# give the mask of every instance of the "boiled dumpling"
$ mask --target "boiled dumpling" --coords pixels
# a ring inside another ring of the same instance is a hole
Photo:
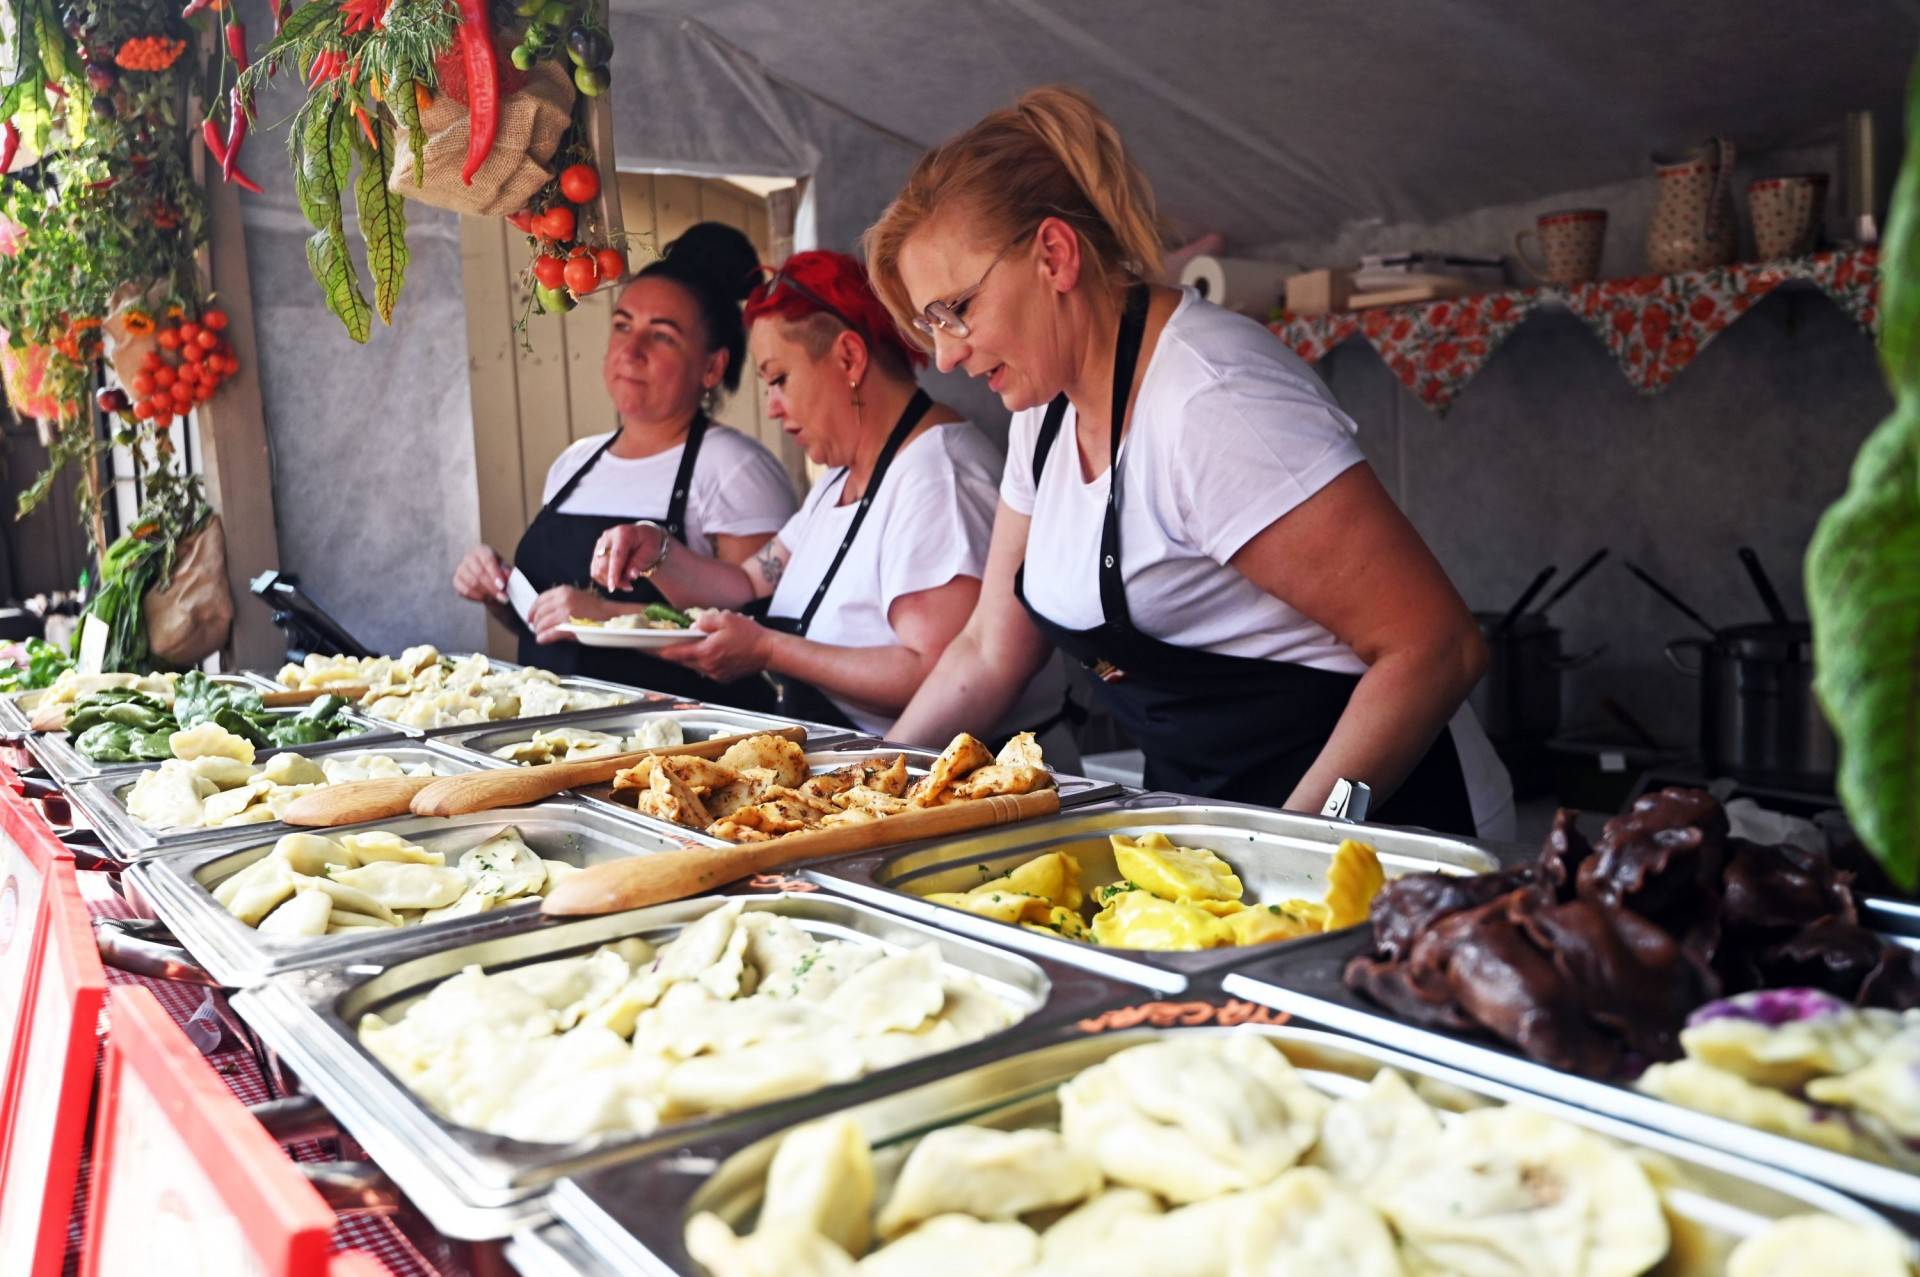
[[[1098,1233],[1090,1226],[1077,1229],[1081,1244],[1072,1248],[1048,1239],[1073,1216],[1069,1216],[1042,1238],[1048,1277],[1227,1277],[1229,1239],[1249,1224],[1265,1189],[1231,1193],[1161,1213],[1156,1205],[1150,1210],[1113,1210]],[[1139,1190],[1110,1190],[1105,1197]],[[1152,1204],[1151,1195],[1139,1194]]]
[[[1378,1212],[1319,1168],[1303,1167],[1291,1170],[1254,1195],[1259,1203],[1229,1234],[1229,1269],[1233,1277],[1293,1277],[1297,1274],[1338,1274],[1342,1277],[1402,1277],[1403,1269],[1392,1234]]]
[[[864,1258],[854,1270],[863,1277],[1011,1277],[1026,1272],[1038,1257],[1039,1239],[1032,1229],[1017,1221],[985,1222],[967,1215],[955,1214],[931,1219],[911,1233]]]
[[[226,789],[207,797],[201,805],[200,823],[212,827],[241,823],[242,816],[258,803],[262,803],[271,786],[258,780],[237,787]],[[265,812],[263,818],[271,818],[271,812]]]
[[[1069,1264],[1076,1255],[1105,1241],[1122,1221],[1134,1217],[1157,1217],[1163,1212],[1158,1199],[1143,1190],[1122,1187],[1108,1189],[1089,1199],[1056,1221],[1041,1234],[1042,1263],[1052,1269]]]
[[[1795,1096],[1750,1083],[1737,1076],[1689,1058],[1648,1067],[1634,1085],[1651,1096],[1743,1125],[1854,1156],[1864,1151],[1866,1145],[1845,1122],[1836,1121]]]
[[[338,842],[322,835],[303,833],[289,833],[276,840],[271,854],[295,872],[312,876],[325,876],[329,866],[354,869],[360,862],[357,856]]]
[[[279,753],[265,763],[259,774],[261,778],[271,781],[274,785],[307,785],[328,783],[329,776],[322,766],[296,753]]]
[[[1004,923],[1036,923],[1051,916],[1056,907],[1045,897],[995,888],[983,888],[968,892],[931,893],[924,898],[930,902],[960,909]]]
[[[294,874],[295,885],[323,890],[332,898],[335,909],[369,916],[384,922],[398,924],[401,920],[398,914],[367,892],[330,876],[307,876]]]
[[[433,909],[452,904],[466,890],[467,878],[459,870],[395,860],[378,860],[350,870],[336,870],[329,875],[334,881],[361,890],[391,909]],[[365,846],[353,846],[353,850],[365,860]]]
[[[1758,1085],[1783,1090],[1797,1090],[1815,1077],[1852,1072],[1865,1066],[1902,1028],[1900,1014],[1879,1008],[1858,1008],[1838,998],[1813,989],[1769,990],[1751,992],[1709,1004],[1695,1011],[1679,1038],[1687,1056]]]
[[[531,964],[499,973],[497,978],[539,998],[554,1013],[557,1026],[563,1030],[571,1028],[591,1011],[612,996],[630,976],[632,970],[626,960],[612,948],[602,947],[585,956],[566,958]]]
[[[870,1216],[874,1199],[874,1175],[870,1146],[857,1120],[841,1114],[796,1128],[783,1139],[769,1166],[759,1219],[761,1228],[771,1221],[784,1221],[808,1227],[840,1245],[849,1255],[863,1255],[871,1238]]]
[[[203,823],[203,800],[219,792],[215,783],[186,768],[164,763],[158,768],[142,772],[128,792],[126,802],[128,813],[143,826],[159,829],[200,827]]]
[[[1278,905],[1262,905],[1244,909],[1225,919],[1237,945],[1254,945],[1287,940],[1321,932],[1320,926],[1288,912]]]
[[[850,976],[820,1004],[828,1012],[861,1033],[877,1033],[892,1029],[913,1030],[940,1011],[945,999],[939,943],[931,940],[903,954],[890,954]]]
[[[1384,885],[1385,876],[1375,851],[1370,845],[1351,839],[1343,839],[1338,846],[1327,873],[1327,885],[1323,902],[1328,911],[1323,930],[1331,931],[1358,924],[1368,918],[1372,901]]]
[[[1025,862],[1003,877],[982,884],[965,894],[981,895],[996,891],[1041,897],[1051,904],[1077,910],[1085,896],[1080,884],[1080,868],[1076,859],[1068,852],[1054,851]]]
[[[1094,918],[1090,929],[1097,942],[1104,946],[1170,951],[1190,951],[1230,946],[1236,941],[1229,923],[1193,903],[1163,899],[1146,891],[1120,891]]]
[[[440,867],[445,865],[444,853],[427,850],[389,831],[381,830],[338,835],[338,842],[358,857],[360,865],[369,865],[379,862],[392,862]]]
[[[173,732],[168,737],[169,749],[175,758],[189,761],[208,756],[223,756],[251,765],[255,755],[255,748],[251,742],[210,721],[192,728]]]
[[[255,776],[252,766],[247,762],[235,757],[219,754],[208,754],[189,761],[184,764],[194,775],[211,782],[220,789],[229,789],[245,784]]]
[[[1110,1180],[1153,1191],[1174,1202],[1197,1202],[1229,1191],[1266,1184],[1295,1163],[1314,1141],[1328,1101],[1311,1088],[1273,1046],[1254,1038],[1209,1036],[1168,1040],[1122,1050],[1060,1087],[1061,1128],[1070,1145],[1092,1157]]]
[[[541,857],[526,844],[516,827],[508,827],[461,855],[457,865],[472,876],[490,872],[497,876],[505,888],[503,895],[538,894],[545,887],[546,869]]]
[[[1112,835],[1109,840],[1117,864],[1124,877],[1149,893],[1169,901],[1207,899],[1239,902],[1245,888],[1229,864],[1209,849],[1177,847],[1164,833],[1150,833],[1136,840],[1123,835]]]
[[[1844,1075],[1816,1079],[1805,1086],[1809,1098],[1820,1103],[1846,1107],[1884,1122],[1902,1141],[1920,1141],[1920,1029],[1910,1029],[1880,1049],[1868,1064]]]
[[[1052,1130],[1038,1129],[1007,1131],[967,1125],[940,1128],[923,1137],[908,1156],[893,1191],[875,1222],[882,1235],[893,1236],[930,1217],[957,1212],[987,1219],[1009,1219],[1032,1211],[1079,1202],[1100,1190],[1102,1174],[1093,1161]]]
[[[296,877],[283,861],[269,857],[229,879],[232,888],[222,902],[232,915],[248,926],[255,926],[279,905],[293,896],[297,887]]]
[[[1641,1277],[1669,1251],[1670,1235],[1660,1197],[1632,1155],[1591,1132],[1525,1108],[1506,1106],[1463,1113],[1438,1139],[1421,1144],[1390,1164],[1368,1195],[1398,1232],[1409,1267],[1471,1277],[1507,1277],[1518,1272],[1545,1277]]]
[[[1330,1172],[1338,1181],[1353,1188],[1374,1182],[1385,1165],[1397,1155],[1439,1136],[1442,1128],[1437,1115],[1414,1091],[1398,1071],[1382,1068],[1362,1094],[1336,1101],[1327,1112],[1309,1162]]]
[[[315,937],[327,934],[332,906],[331,898],[323,891],[307,888],[296,891],[291,898],[276,908],[257,924],[259,933],[298,937]]]
[[[851,1043],[802,1039],[763,1042],[722,1055],[702,1056],[674,1065],[662,1081],[662,1092],[673,1108],[682,1112],[731,1110],[812,1091],[859,1076],[862,1061]]]
[[[833,1242],[800,1225],[776,1223],[758,1229],[742,1239],[716,1216],[704,1211],[688,1221],[685,1234],[686,1250],[713,1277],[851,1277],[857,1270],[851,1258]]]
[[[1829,1215],[1800,1215],[1772,1221],[1757,1233],[1741,1241],[1728,1256],[1725,1277],[1871,1277],[1910,1277],[1911,1246],[1891,1229],[1852,1222]]]

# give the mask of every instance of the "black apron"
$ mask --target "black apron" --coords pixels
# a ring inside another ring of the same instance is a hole
[[[1024,595],[1024,565],[1016,577],[1015,592],[1042,633],[1093,672],[1096,691],[1146,757],[1144,780],[1148,788],[1281,807],[1321,752],[1360,677],[1283,662],[1178,647],[1144,634],[1132,625],[1121,568],[1118,451],[1146,319],[1148,293],[1141,285],[1130,292],[1117,339],[1112,402],[1109,483],[1098,572],[1104,624],[1085,632],[1064,629],[1033,608]],[[1475,833],[1471,804],[1450,732],[1444,731],[1392,797],[1374,809],[1370,819],[1471,836]],[[1069,404],[1063,394],[1049,403],[1031,461],[1035,490]]]
[[[538,592],[567,584],[619,603],[638,604],[666,601],[648,579],[637,579],[630,588],[610,593],[590,582],[591,559],[600,536],[609,529],[636,521],[638,517],[562,514],[559,509],[619,436],[618,429],[535,515],[515,549],[514,562]],[[515,618],[519,662],[564,675],[582,675],[683,697],[751,709],[770,709],[773,697],[763,682],[751,678],[728,684],[716,683],[683,666],[641,652],[588,647],[572,642],[537,644],[530,629]],[[709,419],[701,412],[689,428],[663,523],[668,536],[683,540],[688,492]]]
[[[768,615],[769,598],[752,602],[744,610],[769,628],[804,638],[861,527],[897,452],[934,403],[924,389],[917,389],[883,445],[868,482],[835,555],[799,618]],[[780,714],[810,721],[859,730],[842,709],[819,688],[799,679],[768,672],[764,678],[775,690],[775,706]],[[846,471],[838,477],[844,482]]]

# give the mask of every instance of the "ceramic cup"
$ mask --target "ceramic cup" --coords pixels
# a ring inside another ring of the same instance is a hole
[[[1820,229],[1825,205],[1828,177],[1824,174],[1799,174],[1756,180],[1747,187],[1757,257],[1763,261],[1800,256],[1812,251]]]
[[[1515,238],[1516,251],[1526,268],[1545,283],[1560,285],[1570,285],[1593,281],[1598,275],[1608,218],[1607,211],[1600,209],[1570,209],[1548,212],[1537,217],[1535,230],[1522,230]],[[1544,261],[1538,260],[1529,252],[1529,241],[1535,242]]]

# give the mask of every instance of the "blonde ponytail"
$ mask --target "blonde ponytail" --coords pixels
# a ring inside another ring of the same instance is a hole
[[[992,113],[965,132],[927,153],[917,162],[901,192],[862,239],[875,290],[905,334],[920,339],[909,323],[913,310],[897,265],[905,241],[938,212],[958,218],[983,245],[1007,242],[1051,216],[1062,218],[1079,236],[1084,264],[1094,284],[1107,287],[1160,274],[1163,237],[1150,182],[1129,156],[1115,126],[1087,94],[1075,88],[1056,85],[1030,90],[1011,107]]]

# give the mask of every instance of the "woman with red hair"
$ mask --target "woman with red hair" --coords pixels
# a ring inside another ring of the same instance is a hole
[[[751,363],[763,381],[768,411],[816,464],[830,467],[775,538],[741,565],[694,553],[651,524],[622,525],[604,533],[594,553],[593,578],[607,589],[623,589],[643,577],[678,607],[708,607],[695,621],[704,636],[657,652],[722,683],[763,671],[775,679],[787,714],[884,735],[966,620],[979,596],[1003,459],[986,436],[950,408],[934,403],[913,377],[927,357],[904,341],[855,258],[829,251],[798,253],[752,293],[745,307]],[[1051,662],[1030,682],[1004,723],[978,726],[1003,733],[1060,726],[1065,677]],[[1048,743],[1056,764],[1074,758],[1063,730]]]

